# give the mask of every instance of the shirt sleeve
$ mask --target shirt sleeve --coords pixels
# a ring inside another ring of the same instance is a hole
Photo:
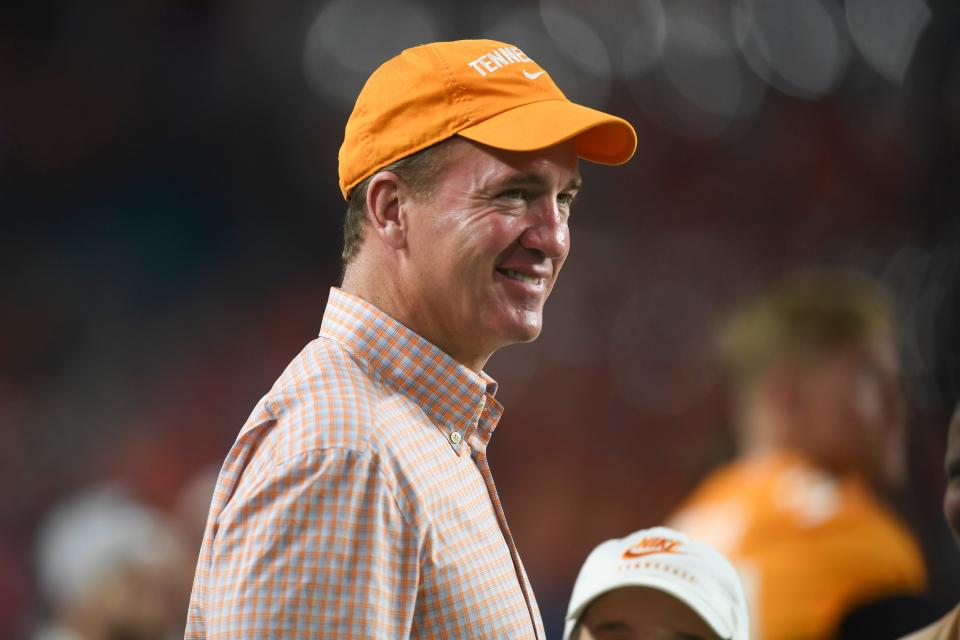
[[[329,449],[300,454],[270,469],[248,490],[244,480],[218,517],[210,545],[203,602],[192,602],[191,618],[202,619],[206,638],[408,638],[413,618],[419,575],[419,544],[415,526],[405,520],[376,456],[351,450]]]

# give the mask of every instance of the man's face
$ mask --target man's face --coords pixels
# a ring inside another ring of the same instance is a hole
[[[947,485],[944,497],[943,507],[945,516],[956,541],[960,544],[960,405],[958,405],[950,425],[948,436],[945,460],[945,466],[947,478]]]
[[[497,150],[461,139],[453,139],[434,189],[428,196],[403,200],[409,225],[406,257],[399,274],[406,299],[403,303],[412,328],[467,366],[480,368],[494,351],[507,344],[532,340],[541,333],[543,307],[571,246],[568,223],[571,204],[579,188],[578,160],[573,141],[535,152],[523,153]]]
[[[820,459],[838,471],[857,471],[882,485],[894,485],[903,479],[905,472],[904,413],[902,394],[899,383],[897,358],[892,335],[883,332],[861,346],[842,351],[808,369],[809,377],[804,390],[808,411],[806,428],[811,436],[819,441],[811,444]]]
[[[705,621],[688,606],[674,597],[661,591],[644,587],[624,587],[601,595],[589,605],[581,619],[579,635],[574,636],[575,640],[718,640],[717,634],[712,631]]]

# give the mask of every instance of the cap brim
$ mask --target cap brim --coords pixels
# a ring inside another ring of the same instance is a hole
[[[542,149],[575,138],[578,156],[586,160],[602,164],[616,165],[627,162],[636,150],[637,138],[633,127],[623,119],[564,100],[546,100],[526,104],[501,113],[473,126],[468,127],[457,132],[460,136],[495,148],[513,151],[532,151]]]
[[[671,580],[660,579],[654,576],[645,576],[619,580],[598,591],[569,611],[566,618],[566,624],[564,640],[568,639],[575,623],[583,613],[587,606],[603,594],[620,588],[634,586],[651,588],[670,594],[685,604],[695,613],[720,637],[727,639],[733,637],[733,630],[730,623],[725,621],[721,617],[708,602],[684,589]]]

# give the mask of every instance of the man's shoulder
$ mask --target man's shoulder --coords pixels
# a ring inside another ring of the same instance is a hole
[[[922,585],[924,578],[922,556],[912,533],[873,493],[858,483],[841,479],[791,456],[739,460],[714,472],[706,478],[674,518],[679,529],[712,542],[726,552],[745,556],[775,557],[785,550],[788,555],[805,548],[810,550],[807,566],[812,567],[816,558],[840,568],[856,565],[913,585]]]
[[[758,523],[771,519],[783,525],[794,524],[801,529],[807,529],[830,520],[851,506],[851,494],[837,477],[810,464],[801,458],[789,455],[767,455],[738,459],[714,471],[698,486],[687,506],[736,502]]]
[[[834,518],[842,507],[842,493],[833,477],[790,457],[768,455],[738,458],[712,471],[698,486],[674,516],[678,528],[694,536],[703,538],[727,552],[749,553],[754,542],[775,539],[782,542],[798,536],[805,537],[809,531]]]
[[[722,552],[727,554],[735,552],[751,524],[752,514],[752,491],[747,491],[757,486],[745,482],[743,476],[745,472],[743,461],[736,460],[725,464],[710,471],[668,521],[668,525],[712,545]]]
[[[328,448],[366,449],[368,445],[370,432],[377,424],[378,407],[384,395],[384,389],[370,368],[337,343],[318,337],[308,344],[290,363],[258,405],[251,416],[248,425],[271,423],[278,438],[288,440],[286,450],[304,450]]]
[[[769,485],[772,473],[763,465],[757,465],[752,461],[741,459],[735,459],[710,470],[700,481],[682,506],[680,511],[707,506],[728,504],[732,502],[740,503],[742,508],[751,508],[756,506],[756,502],[765,498],[765,487]]]
[[[429,422],[418,405],[386,378],[377,362],[371,362],[357,356],[337,342],[321,337],[308,344],[290,363],[269,392],[258,404],[244,429],[255,428],[259,425],[269,425],[270,437],[287,456],[305,451],[336,448],[370,452],[389,457],[411,448],[416,451],[433,430],[424,432],[414,427],[422,421]]]

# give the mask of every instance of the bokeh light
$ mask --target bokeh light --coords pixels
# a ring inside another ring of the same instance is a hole
[[[840,79],[849,61],[850,49],[847,33],[842,24],[840,11],[835,3],[812,0],[805,2],[794,2],[790,0],[739,0],[734,7],[734,23],[737,36],[745,56],[756,73],[779,90],[798,97],[813,98],[829,93]]]
[[[844,4],[847,24],[852,38],[866,62],[876,71],[894,83],[902,83],[920,36],[931,20],[932,14],[924,0],[847,0]]]
[[[439,26],[429,8],[412,0],[333,0],[322,7],[311,24],[304,42],[303,55],[304,72],[311,87],[323,98],[334,101],[336,106],[349,108],[371,72],[387,59],[406,48],[441,39]]]

